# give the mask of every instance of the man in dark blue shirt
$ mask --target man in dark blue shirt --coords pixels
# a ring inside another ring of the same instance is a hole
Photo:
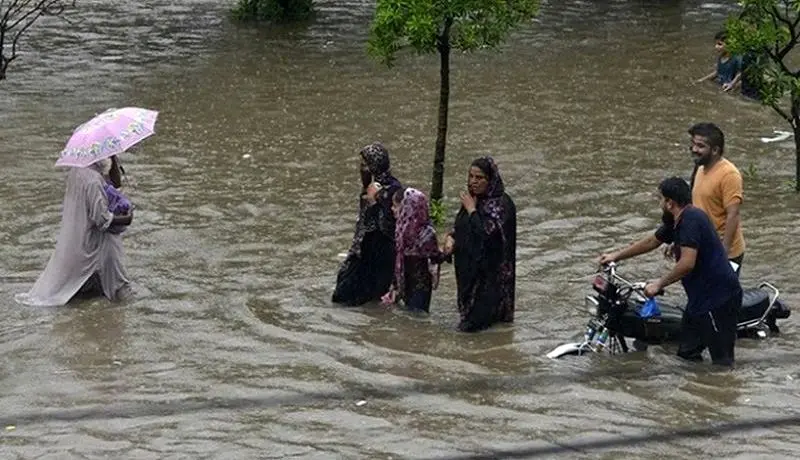
[[[691,206],[691,190],[685,180],[679,177],[672,177],[664,180],[659,186],[663,223],[654,234],[636,242],[627,248],[600,257],[600,263],[604,263],[626,259],[654,250],[664,243],[674,243],[674,248],[676,264],[670,272],[645,286],[645,295],[651,297],[668,285],[681,280],[687,296],[688,302],[682,318],[682,330],[678,356],[692,361],[702,361],[702,352],[707,347],[714,364],[731,366],[734,362],[734,348],[736,337],[737,312],[741,308],[742,290],[737,277],[728,260],[726,252],[708,216],[701,209]]]

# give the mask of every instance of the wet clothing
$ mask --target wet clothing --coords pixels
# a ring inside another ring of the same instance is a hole
[[[350,306],[355,306],[380,299],[389,289],[394,275],[395,249],[394,245],[395,221],[391,208],[392,196],[401,186],[400,182],[391,175],[388,151],[378,142],[363,148],[360,153],[369,168],[375,182],[380,183],[382,187],[374,204],[370,205],[364,197],[365,190],[362,190],[359,207],[359,214],[352,242],[346,258],[341,265],[337,274],[336,287],[331,299],[334,303]]]
[[[456,217],[452,233],[455,242],[453,256],[457,286],[458,307],[461,319],[459,329],[466,332],[480,331],[500,322],[513,322],[515,310],[516,227],[516,211],[515,204],[509,195],[505,193],[503,183],[493,159],[487,157],[493,170],[486,195],[478,198],[475,212],[470,214],[462,206]]]
[[[439,248],[435,230],[429,216],[429,203],[423,192],[413,188],[408,188],[404,192],[396,226],[395,239],[396,255],[394,277],[394,286],[400,298],[410,310],[429,312],[431,291],[437,287],[439,267],[445,258]]]
[[[697,168],[692,187],[692,204],[705,212],[712,222],[720,239],[724,237],[728,217],[727,207],[737,204],[741,205],[743,201],[743,177],[735,165],[727,159],[723,157],[708,170],[704,165]],[[743,232],[742,225],[739,225],[734,234],[730,249],[730,258],[738,257],[744,253],[746,247]]]
[[[737,240],[741,242],[739,243],[741,250],[738,256],[730,257],[728,261],[736,264],[735,275],[739,276],[741,272],[744,255],[744,251],[745,245],[741,226],[734,237],[734,248],[737,244]],[[701,166],[695,164],[691,176],[689,183],[693,194],[693,205],[697,206],[694,196],[695,195],[694,186],[696,181],[697,175],[700,170]],[[735,199],[738,195],[740,204],[743,197],[743,191],[741,189],[738,193],[723,192],[723,196],[727,195],[729,204],[732,198]],[[721,228],[720,238],[724,237],[725,216],[723,216],[719,224],[715,224],[719,233]],[[698,200],[704,203],[709,201],[708,197]],[[709,209],[721,206],[710,203]],[[729,190],[732,188],[728,185],[726,188]],[[702,194],[699,192],[698,197]],[[728,181],[729,184],[733,181]],[[722,188],[717,189],[722,191]],[[739,184],[741,187],[741,180]],[[713,187],[711,189],[713,194]],[[723,210],[724,213],[724,205]]]
[[[717,60],[717,75],[716,79],[718,84],[721,85],[732,82],[736,75],[742,71],[742,58],[738,56],[728,56],[723,62],[723,57],[719,56]]]
[[[702,210],[693,206],[687,206],[681,214],[672,230],[663,225],[658,228],[655,235],[658,240],[666,244],[674,243],[675,259],[679,262],[682,247],[694,248],[697,252],[695,267],[681,280],[688,299],[686,310],[691,315],[702,315],[724,304],[733,292],[741,291],[741,286],[729,262],[723,246],[710,220]]]
[[[681,326],[681,338],[677,354],[681,358],[694,361],[702,361],[702,352],[707,347],[713,364],[729,366],[734,365],[734,351],[737,334],[737,317],[742,304],[742,294],[740,290],[738,293],[734,293],[719,307],[702,315],[692,315],[684,313]]]
[[[708,216],[701,209],[689,205],[682,212],[672,229],[662,225],[656,232],[656,238],[663,243],[674,243],[675,259],[680,260],[681,248],[688,247],[697,250],[695,266],[681,281],[687,296],[687,305],[683,314],[681,336],[678,354],[682,358],[694,360],[701,359],[700,355],[707,346],[715,364],[729,365],[733,363],[737,315],[741,306],[743,293],[738,278],[730,264],[723,246]]]
[[[429,257],[405,256],[403,265],[404,275],[404,281],[402,287],[398,289],[398,298],[402,300],[408,310],[420,312],[429,312],[432,292],[437,286],[438,282],[438,271],[439,265],[444,259],[443,255]]]
[[[126,270],[123,263],[124,255],[121,236],[109,231],[113,217],[104,188],[106,183],[95,165],[84,168],[71,168],[67,177],[61,224],[55,249],[46,267],[29,292],[15,296],[18,302],[29,305],[46,306],[63,306],[82,290],[86,291],[91,284],[108,299],[118,299],[127,290],[129,283]]]

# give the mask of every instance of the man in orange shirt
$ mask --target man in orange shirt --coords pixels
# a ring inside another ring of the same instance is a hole
[[[692,204],[701,209],[708,215],[721,238],[729,260],[733,263],[735,272],[739,275],[744,254],[745,246],[741,224],[740,207],[743,200],[743,182],[741,174],[734,164],[723,157],[724,149],[724,134],[714,123],[697,123],[687,131],[691,136],[691,152],[696,166],[692,179]]]

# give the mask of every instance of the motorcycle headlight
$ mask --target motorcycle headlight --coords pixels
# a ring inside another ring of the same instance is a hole
[[[586,296],[584,302],[584,307],[592,316],[597,315],[599,305],[599,301],[593,296]]]

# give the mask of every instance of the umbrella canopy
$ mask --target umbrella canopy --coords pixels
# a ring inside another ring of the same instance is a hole
[[[155,133],[154,126],[158,115],[157,111],[133,107],[127,107],[118,109],[110,109],[98,115],[94,118],[76,128],[57,162],[55,166],[86,167],[98,161],[121,153]]]

